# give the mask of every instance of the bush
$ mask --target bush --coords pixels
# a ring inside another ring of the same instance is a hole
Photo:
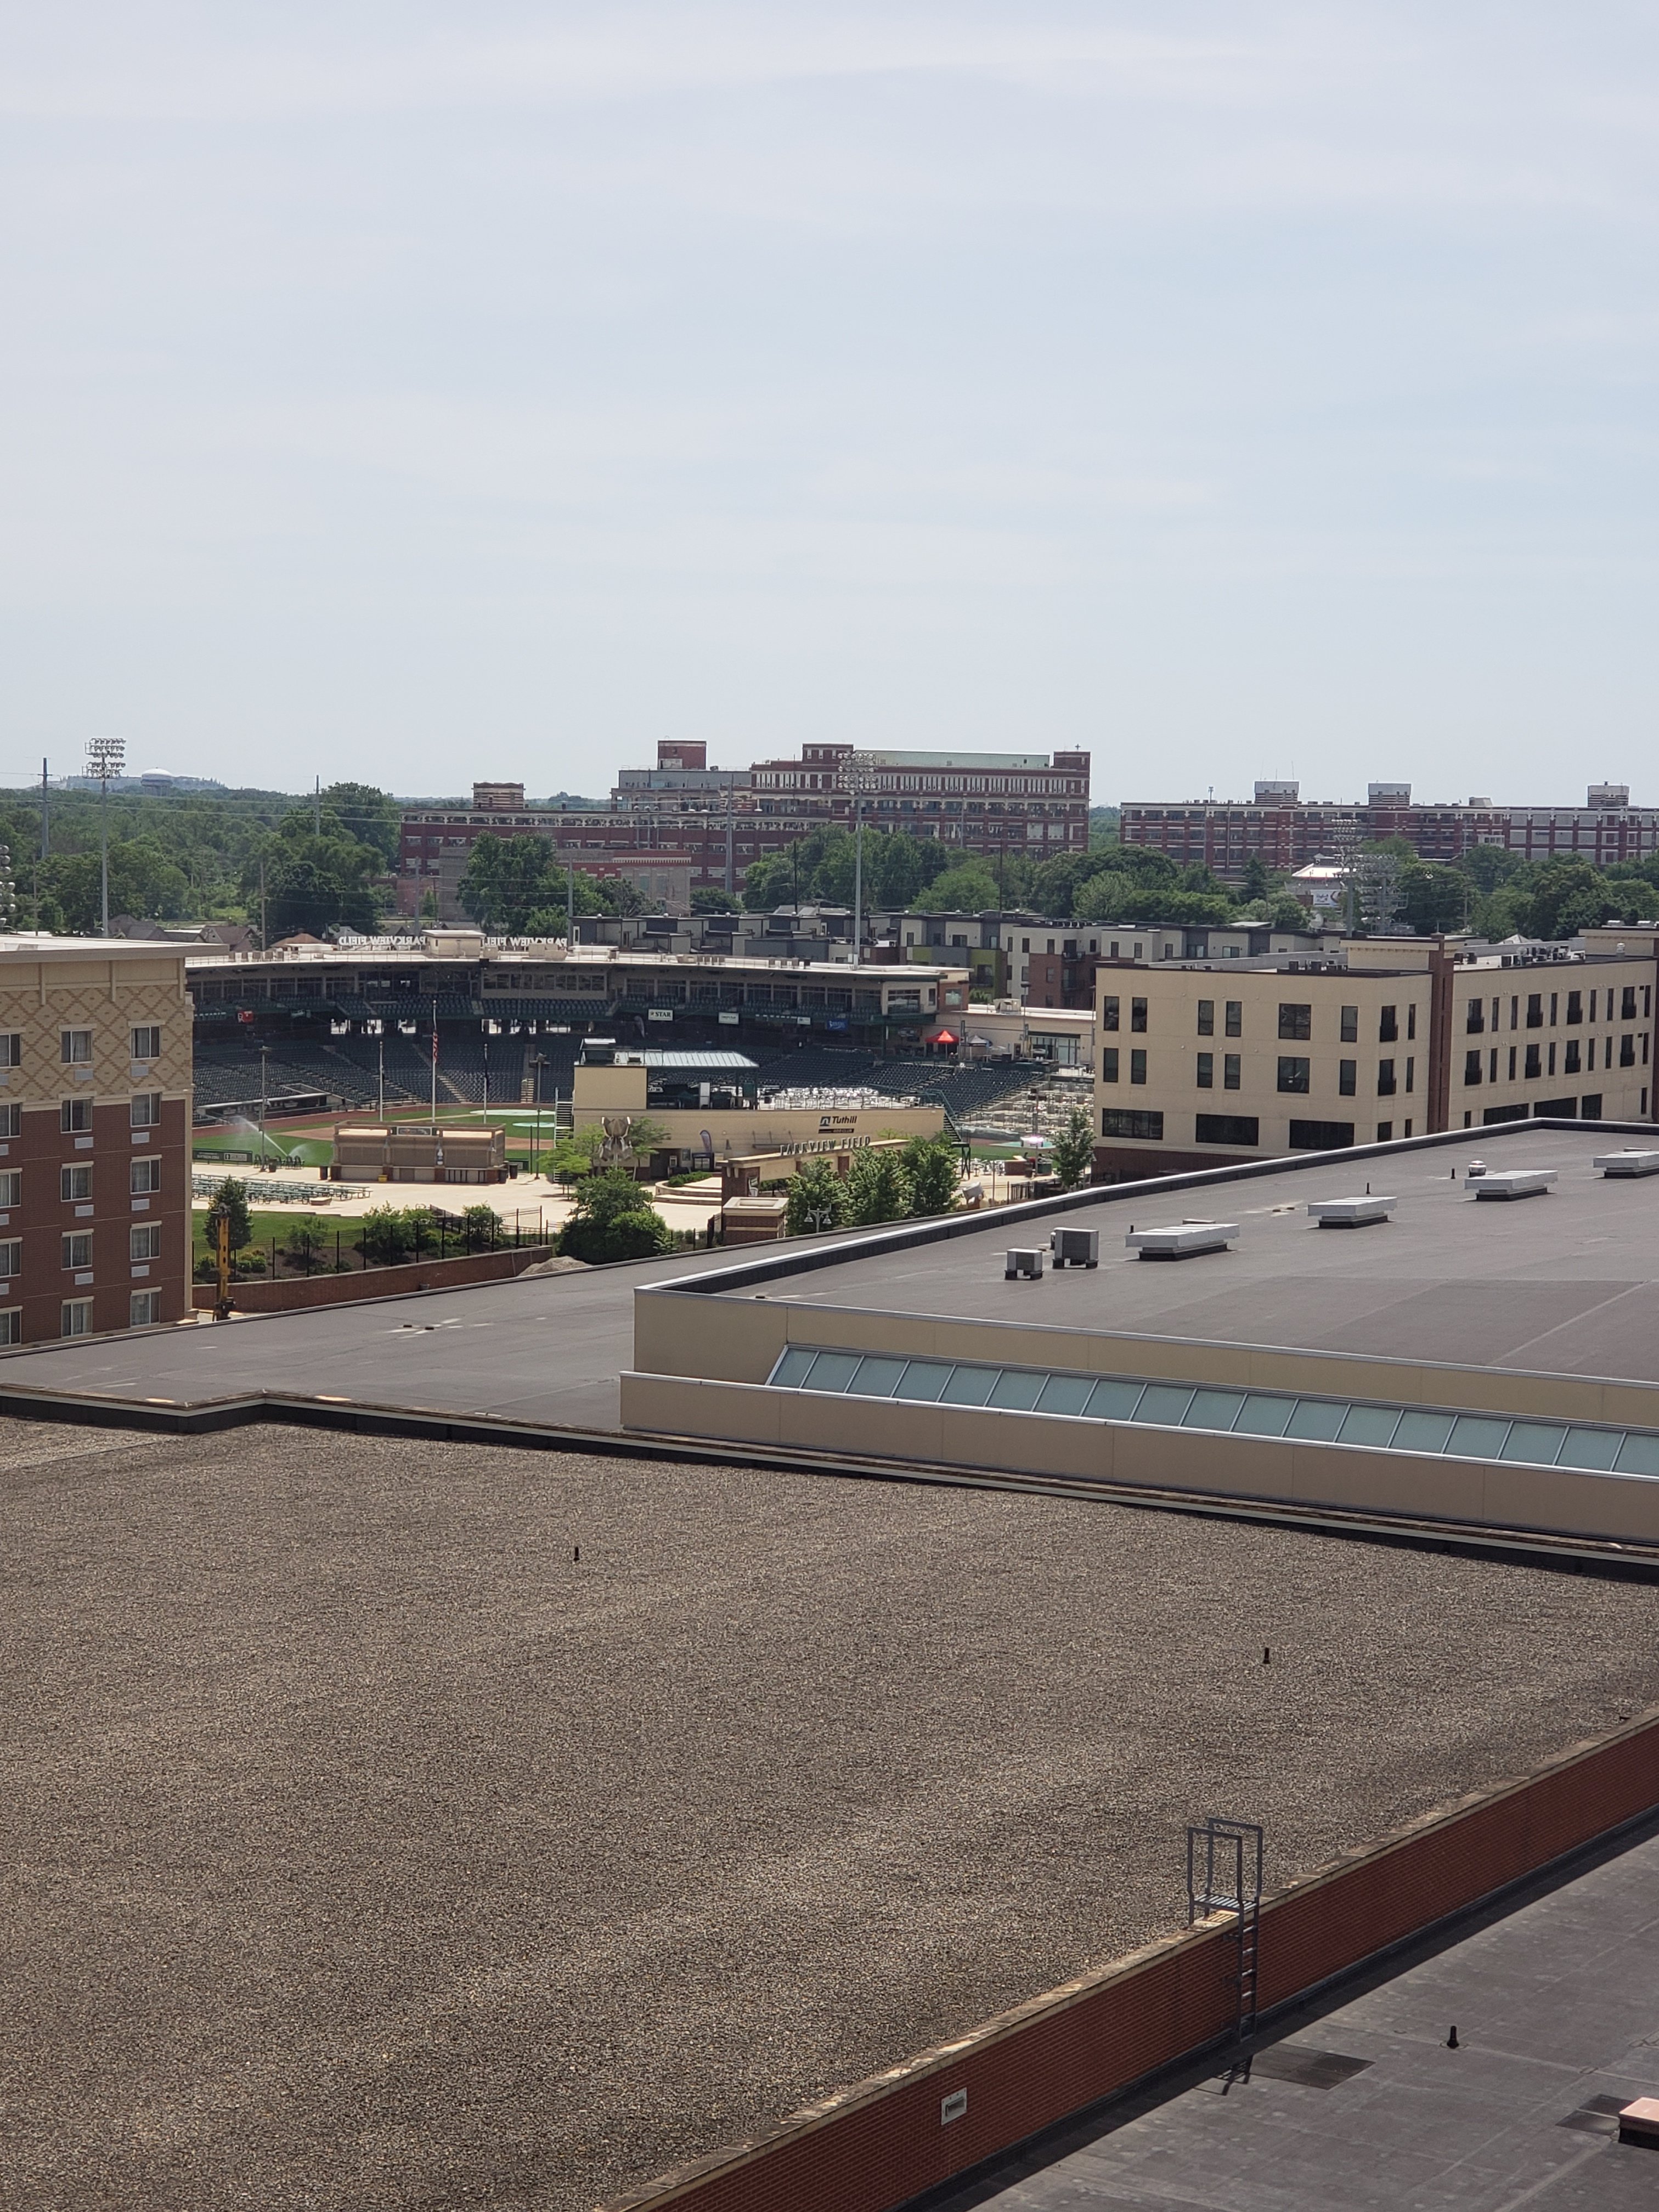
[[[464,1208],[460,1224],[465,1249],[468,1252],[493,1250],[501,1240],[503,1232],[501,1220],[495,1208],[487,1204],[478,1203]]]
[[[363,1216],[356,1245],[368,1266],[391,1266],[405,1261],[432,1239],[430,1218],[422,1208],[403,1209],[383,1204]]]
[[[294,1222],[288,1232],[283,1249],[290,1265],[309,1275],[319,1264],[322,1249],[325,1240],[325,1232],[321,1224],[314,1219],[302,1217]]]
[[[632,1178],[617,1170],[589,1174],[581,1182],[573,1214],[557,1237],[557,1252],[592,1264],[652,1256],[674,1249],[674,1237],[659,1213],[648,1203]]]

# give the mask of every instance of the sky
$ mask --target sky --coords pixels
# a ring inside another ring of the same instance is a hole
[[[460,791],[476,776],[599,794],[665,738],[705,740],[724,766],[832,738],[872,745],[1091,751],[1096,801],[1238,795],[1256,777],[1296,776],[1313,798],[1409,780],[1423,798],[1577,803],[1594,779],[1656,805],[1659,13],[1636,4],[1085,4],[1051,0],[643,5],[353,0],[27,7],[12,0],[0,40],[0,781],[74,770],[91,735],[124,735],[131,765],[293,789],[353,775],[408,793]]]

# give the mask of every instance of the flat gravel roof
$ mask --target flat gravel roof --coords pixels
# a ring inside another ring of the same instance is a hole
[[[1524,1132],[1482,1146],[1478,1131],[1462,1146],[1442,1146],[1152,1195],[1139,1192],[1054,1217],[1101,1231],[1098,1270],[1048,1272],[1041,1282],[1004,1280],[1006,1248],[1044,1243],[1054,1223],[987,1224],[981,1234],[861,1258],[766,1285],[768,1296],[801,1301],[1376,1356],[1659,1381],[1659,1178],[1607,1180],[1592,1165],[1593,1157],[1637,1143],[1590,1127]],[[1238,1224],[1241,1235],[1228,1251],[1146,1262],[1123,1249],[1126,1231],[1208,1217]],[[1461,1170],[1479,1158],[1495,1168],[1558,1167],[1560,1181],[1548,1194],[1503,1201],[1474,1200]],[[1319,1228],[1306,1215],[1310,1200],[1362,1194],[1367,1184],[1401,1200],[1391,1222],[1358,1228]]]
[[[0,2057],[0,2201],[65,2212],[351,2212],[487,2202],[577,2212],[1182,1923],[1186,1821],[1219,1810],[1265,1821],[1272,1883],[1624,1717],[1659,1694],[1659,1589],[1052,1497],[253,1428],[190,1440],[0,1423],[5,1601],[0,1607],[0,1866],[9,1939]]]

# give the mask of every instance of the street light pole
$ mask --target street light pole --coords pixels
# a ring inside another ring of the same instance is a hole
[[[854,825],[855,866],[853,954],[855,966],[861,957],[863,927],[862,842],[862,804],[865,795],[875,787],[874,756],[866,750],[848,753],[842,763],[840,779],[842,787],[851,795]]]
[[[260,1048],[261,1065],[261,1092],[259,1128],[260,1140],[260,1160],[263,1167],[267,1148],[266,1125],[268,1106],[268,1068],[269,1046],[262,1044]]]
[[[109,909],[107,798],[110,777],[121,775],[125,763],[125,739],[118,737],[94,737],[88,741],[87,754],[88,773],[97,777],[100,788],[100,832],[101,935],[109,937]]]

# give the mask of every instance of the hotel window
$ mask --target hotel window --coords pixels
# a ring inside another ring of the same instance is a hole
[[[0,1066],[9,1067],[21,1065],[22,1037],[21,1033],[0,1033]]]
[[[21,1107],[18,1103],[0,1105],[0,1139],[15,1139],[21,1134]]]
[[[1541,1049],[1538,1044],[1528,1044],[1525,1049],[1524,1077],[1528,1079],[1538,1079],[1541,1074]]]
[[[1527,1000],[1526,1024],[1528,1028],[1540,1027],[1543,1024],[1542,994],[1530,994]]]
[[[21,1342],[21,1328],[22,1312],[20,1306],[0,1310],[0,1346],[9,1346]]]
[[[130,1192],[134,1195],[158,1192],[161,1187],[161,1163],[159,1156],[146,1156],[132,1159],[130,1164]]]
[[[1120,999],[1115,995],[1107,995],[1102,1000],[1103,1030],[1115,1033],[1120,1028]]]
[[[1340,1042],[1346,1043],[1358,1042],[1358,1007],[1355,1006],[1344,1006],[1340,1008]]]
[[[1632,1022],[1637,1017],[1637,994],[1636,987],[1628,985],[1622,988],[1620,1018]]]
[[[1466,1085],[1479,1085],[1482,1079],[1481,1051],[1478,1048],[1466,1052],[1464,1079]]]
[[[1146,998],[1132,998],[1130,1017],[1132,1032],[1146,1033],[1148,1028],[1147,1003]]]
[[[1482,1034],[1485,1029],[1484,1000],[1474,999],[1468,1002],[1466,1021],[1466,1034]]]
[[[1311,1005],[1280,1002],[1278,1011],[1279,1021],[1278,1035],[1282,1041],[1309,1041],[1311,1035]]]
[[[1417,1034],[1417,1004],[1413,1002],[1407,1006],[1407,1041],[1414,1040]]]
[[[1279,1056],[1277,1064],[1277,1089],[1281,1093],[1306,1094],[1310,1089],[1310,1061],[1307,1057],[1291,1056]]]
[[[90,1065],[92,1059],[92,1031],[88,1029],[67,1029],[60,1031],[60,1062],[64,1065]]]
[[[1343,1059],[1339,1061],[1339,1092],[1340,1096],[1350,1097],[1357,1094],[1357,1060],[1351,1059]]]
[[[160,1321],[160,1293],[154,1290],[131,1293],[130,1300],[129,1326],[135,1328],[155,1325]]]
[[[1564,1073],[1576,1074],[1581,1072],[1581,1042],[1577,1038],[1566,1041],[1565,1049]]]
[[[133,1093],[130,1102],[130,1124],[132,1128],[149,1128],[159,1126],[161,1118],[161,1097],[158,1092]],[[896,1006],[901,996],[907,994],[894,994],[893,1003]],[[914,999],[916,995],[910,993],[909,997]]]
[[[1498,1079],[1498,1048],[1492,1048],[1489,1056],[1489,1080],[1495,1084]]]
[[[1508,1051],[1508,1079],[1512,1082],[1516,1079],[1517,1066],[1517,1048],[1512,1045]]]
[[[1379,1096],[1393,1096],[1396,1091],[1395,1072],[1395,1062],[1391,1059],[1378,1061],[1377,1092]]]
[[[64,1234],[61,1239],[61,1265],[64,1270],[83,1270],[93,1266],[93,1239],[91,1231],[78,1231]]]
[[[1241,1087],[1241,1055],[1228,1054],[1224,1056],[1223,1086],[1224,1090],[1237,1091]]]
[[[1197,1003],[1197,1034],[1203,1036],[1212,1036],[1214,1033],[1214,1000],[1200,1000]]]
[[[64,1165],[60,1170],[60,1200],[64,1202],[87,1201],[93,1198],[93,1170],[90,1164]]]
[[[1103,1048],[1102,1058],[1102,1074],[1103,1082],[1116,1083],[1120,1079],[1120,1052],[1117,1047]]]
[[[11,1238],[0,1241],[0,1279],[9,1279],[17,1276],[21,1271],[21,1239]]]
[[[1134,1048],[1130,1053],[1130,1080],[1132,1085],[1145,1085],[1147,1079],[1146,1063],[1146,1053],[1143,1048]]]
[[[1237,1037],[1242,1036],[1242,1020],[1243,1006],[1241,1001],[1225,1001],[1224,1006],[1224,1034],[1229,1036]]]
[[[1582,991],[1570,991],[1567,994],[1565,1018],[1567,1025],[1580,1025],[1583,1020],[1583,995]]]
[[[1407,1056],[1405,1064],[1405,1091],[1411,1094],[1414,1089],[1414,1056]]]
[[[130,1260],[133,1262],[147,1261],[161,1257],[161,1228],[159,1223],[133,1226],[130,1231]]]
[[[1397,1007],[1392,1005],[1382,1006],[1379,1015],[1379,1042],[1386,1042],[1396,1041],[1398,1034]]]
[[[1632,1033],[1626,1032],[1620,1037],[1619,1065],[1622,1067],[1636,1066],[1635,1038]]]
[[[131,1060],[137,1062],[154,1061],[161,1057],[161,1029],[159,1025],[134,1026],[131,1032]]]
[[[1214,1083],[1214,1056],[1212,1053],[1200,1051],[1196,1057],[1196,1086],[1202,1089],[1212,1089]]]
[[[89,1298],[64,1301],[61,1309],[60,1334],[64,1338],[80,1337],[92,1333],[93,1301]]]

